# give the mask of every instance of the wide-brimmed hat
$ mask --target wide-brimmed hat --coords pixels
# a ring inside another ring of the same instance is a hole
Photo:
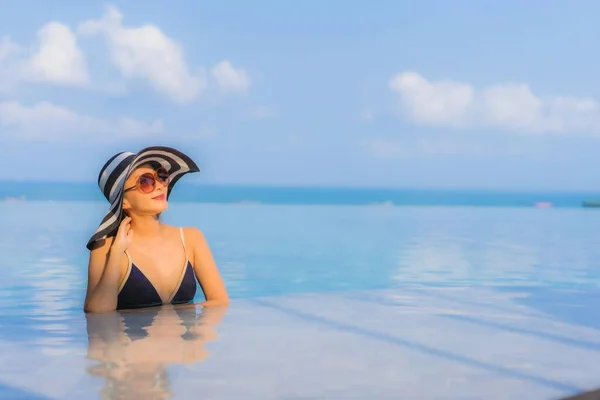
[[[98,178],[98,186],[111,205],[96,231],[85,246],[91,250],[96,242],[115,235],[123,216],[122,203],[125,181],[134,170],[141,165],[147,163],[165,168],[169,174],[169,183],[167,193],[168,198],[175,183],[184,175],[191,172],[198,172],[199,168],[193,160],[183,153],[173,148],[162,146],[146,147],[137,153],[127,152],[121,152],[116,154],[107,161],[100,171]]]

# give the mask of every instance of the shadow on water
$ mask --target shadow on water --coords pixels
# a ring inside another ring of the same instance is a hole
[[[516,326],[510,323],[502,322],[465,315],[461,315],[440,313],[437,317],[453,320],[464,323],[474,324],[498,330],[532,336],[537,338],[592,351],[600,352],[600,344],[594,342],[536,329]],[[473,300],[463,299],[459,296],[436,293],[427,293],[427,297],[434,297],[471,306],[475,306],[484,307],[491,310],[501,311],[511,314],[515,314],[528,315],[516,310],[512,310],[505,306],[499,306],[487,303],[478,302]],[[397,307],[402,306],[402,303],[395,300],[367,293],[361,293],[360,295],[354,294],[348,294],[344,297],[357,301],[373,303],[380,306]]]
[[[514,288],[502,288],[502,291],[513,293],[528,293],[527,297],[514,298],[511,300],[567,323],[594,329],[600,329],[600,312],[597,308],[600,298],[598,291],[593,288],[574,290],[543,287],[527,288],[520,287]],[[491,328],[530,336],[592,351],[600,351],[600,344],[540,330],[518,327],[509,324],[461,315],[440,314],[439,317],[450,319],[461,322],[475,324]],[[427,296],[471,306],[484,307],[497,311],[527,315],[523,311],[515,310],[505,306],[481,302],[459,296],[428,291]],[[360,295],[352,294],[346,295],[349,299],[372,303],[382,306],[396,307],[403,305],[396,300],[367,293],[361,293]],[[576,390],[573,386],[568,397],[563,397],[558,400],[600,400],[600,389],[585,391]],[[523,375],[522,378],[547,385],[562,384],[557,382],[539,380],[540,377]],[[497,372],[507,375],[514,375],[513,371],[491,365],[480,365],[485,369],[497,369]],[[470,359],[461,356],[457,361],[467,363],[473,363]],[[454,355],[438,351],[439,355],[452,359]],[[315,318],[304,314],[302,318]],[[363,334],[371,336],[370,332],[363,332]],[[393,340],[390,336],[387,340]],[[425,349],[429,352],[433,349]]]
[[[594,329],[600,330],[600,290],[595,287],[585,287],[581,286],[575,289],[544,287],[528,287],[494,286],[493,290],[514,294],[525,294],[526,296],[511,299],[512,302],[541,312],[549,316],[570,324],[578,325]],[[522,312],[513,308],[488,302],[484,303],[458,294],[452,294],[428,291],[427,296],[471,306],[483,307],[493,310],[513,314]],[[382,304],[386,303],[398,305],[380,298],[376,301]],[[418,293],[421,289],[407,288],[401,289]],[[361,294],[359,298],[364,299],[365,296]]]
[[[169,306],[126,312],[117,312],[105,314],[87,314],[88,351],[86,356],[95,362],[86,369],[89,374],[105,381],[99,397],[105,399],[165,399],[174,398],[167,367],[171,365],[198,363],[206,359],[209,355],[203,346],[209,341],[216,340],[215,326],[219,324],[228,307],[213,307],[203,308],[193,305],[171,307]]]
[[[375,340],[402,347],[418,352],[431,355],[453,361],[457,363],[465,365],[511,378],[515,378],[523,380],[545,387],[561,391],[568,395],[582,391],[582,389],[568,382],[562,382],[531,373],[527,373],[522,371],[503,366],[477,360],[461,354],[427,345],[397,336],[384,333],[362,327],[358,325],[351,324],[335,321],[331,319],[288,307],[282,306],[271,301],[254,299],[254,304],[264,307],[280,311],[286,315],[295,317],[310,323],[324,326],[341,331],[358,335],[371,340]]]
[[[527,296],[512,300],[515,302],[535,309],[568,323],[583,326],[594,329],[600,330],[600,290],[595,287],[582,287],[570,289],[545,287],[530,287],[526,288],[494,288],[498,290],[514,292],[526,292]]]

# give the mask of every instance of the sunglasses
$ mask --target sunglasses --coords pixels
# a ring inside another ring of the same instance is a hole
[[[129,188],[127,188],[123,191],[126,192],[132,190],[137,189],[143,193],[151,193],[155,188],[156,182],[158,182],[165,186],[167,186],[169,182],[169,174],[166,169],[161,167],[157,169],[154,173],[146,173],[141,175],[137,180],[135,185]]]

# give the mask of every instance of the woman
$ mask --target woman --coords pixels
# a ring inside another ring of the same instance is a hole
[[[206,301],[200,304],[207,306],[228,304],[228,295],[207,243],[201,231],[192,227],[178,228],[162,223],[159,216],[167,209],[167,201],[175,183],[185,174],[199,171],[198,166],[188,156],[173,148],[156,146],[146,148],[137,153],[121,152],[109,159],[99,173],[98,185],[111,205],[97,230],[86,245],[90,252],[87,290],[84,305],[85,312],[108,312],[116,310],[185,303],[191,302],[196,294],[196,279],[202,288]]]

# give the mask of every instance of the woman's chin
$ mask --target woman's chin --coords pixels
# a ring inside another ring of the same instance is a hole
[[[161,204],[156,204],[151,207],[148,207],[145,211],[149,214],[159,214],[167,210],[168,209],[168,205],[166,201],[164,202],[159,203]]]

